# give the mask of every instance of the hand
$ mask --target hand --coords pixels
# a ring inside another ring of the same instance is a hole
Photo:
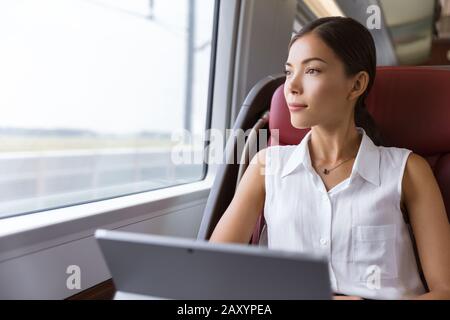
[[[364,300],[360,297],[356,296],[345,296],[347,295],[339,296],[333,295],[333,300]]]

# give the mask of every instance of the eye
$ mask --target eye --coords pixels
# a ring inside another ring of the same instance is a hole
[[[305,73],[308,74],[316,74],[320,73],[320,70],[312,68],[308,68],[310,69],[307,69]]]
[[[285,70],[284,73],[287,77],[289,75],[292,73],[288,70]]]

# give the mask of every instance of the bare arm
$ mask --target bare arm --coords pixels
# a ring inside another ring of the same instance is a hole
[[[263,208],[265,199],[265,177],[264,173],[265,165],[265,149],[258,152],[251,161],[239,184],[232,201],[218,223],[210,238],[210,242],[223,242],[248,243],[250,239],[258,218]]]
[[[402,184],[404,203],[408,212],[425,278],[430,292],[417,297],[419,299],[450,299],[450,226],[447,217],[441,193],[435,178],[429,165],[426,160],[415,154],[411,154],[408,159]]]

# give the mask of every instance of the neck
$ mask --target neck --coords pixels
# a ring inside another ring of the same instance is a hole
[[[315,126],[311,128],[311,138],[309,142],[309,147],[311,159],[314,162],[318,162],[324,164],[335,164],[353,157],[356,157],[361,141],[362,137],[356,128],[354,124],[346,126],[341,126],[333,128],[326,128],[322,126]]]

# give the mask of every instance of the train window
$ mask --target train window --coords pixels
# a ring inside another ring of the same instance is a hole
[[[174,1],[152,0],[6,0],[0,2],[0,78],[2,115],[0,122],[0,218],[20,214],[94,201],[201,180],[205,173],[204,163],[190,164],[171,162],[173,146],[177,144],[195,154],[204,152],[202,137],[207,126],[208,98],[210,85],[215,17],[214,0],[180,0]],[[190,132],[190,138],[179,142],[180,132]]]

